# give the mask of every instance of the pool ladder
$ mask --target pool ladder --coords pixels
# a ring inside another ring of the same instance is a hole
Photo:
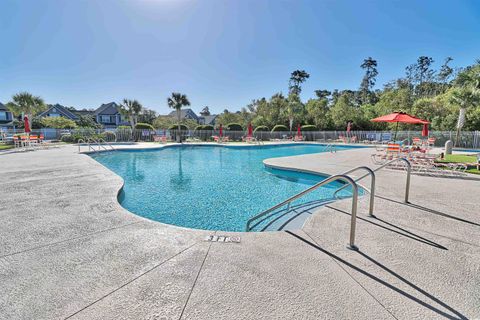
[[[248,220],[246,226],[246,231],[252,231],[254,225],[252,226],[253,222],[282,207],[286,205],[290,206],[291,202],[302,197],[307,194],[325,185],[338,180],[342,181],[351,186],[353,190],[352,203],[351,213],[350,232],[349,248],[353,250],[358,250],[354,243],[355,241],[356,215],[357,211],[358,193],[358,186],[354,180],[350,177],[342,174],[343,175],[337,175],[331,176],[309,188],[266,210],[256,215]]]
[[[254,227],[265,219],[254,224],[253,223],[287,204],[287,211],[289,210],[292,202],[317,189],[323,186],[338,180],[342,181],[346,184],[334,192],[334,198],[339,199],[338,193],[350,186],[352,187],[352,203],[350,229],[350,236],[348,248],[354,250],[359,250],[355,243],[356,218],[358,203],[358,186],[357,182],[368,176],[371,176],[370,190],[363,188],[370,194],[368,215],[374,218],[374,208],[375,188],[376,178],[375,173],[395,162],[403,162],[406,164],[407,172],[404,202],[408,203],[409,199],[411,164],[406,158],[399,158],[386,162],[374,170],[366,166],[360,166],[347,171],[342,174],[331,176],[309,188],[266,210],[254,216],[247,221],[246,228],[247,232],[252,231]],[[348,175],[359,170],[363,170],[367,173],[355,179],[353,179]]]
[[[82,144],[87,144],[88,148],[88,151],[92,151],[96,153],[102,151],[116,151],[116,149],[108,142],[101,138],[99,139],[87,138],[86,140],[83,139],[79,139],[77,143],[78,147],[78,152],[80,153]],[[98,149],[95,149],[94,146],[98,146]]]
[[[336,145],[334,144],[327,144],[324,149],[324,152],[330,151],[332,153],[336,153]]]

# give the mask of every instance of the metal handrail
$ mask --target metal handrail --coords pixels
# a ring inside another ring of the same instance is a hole
[[[84,139],[80,139],[77,141],[78,147],[78,153],[80,153],[81,142],[82,143],[86,143]]]
[[[291,202],[317,189],[322,186],[335,181],[340,180],[351,185],[353,190],[352,199],[351,222],[350,231],[350,235],[349,248],[353,250],[358,250],[354,243],[355,237],[356,220],[358,197],[358,187],[356,183],[353,179],[346,175],[335,175],[329,177],[322,181],[307,189],[272,207],[256,215],[248,220],[246,226],[246,230],[247,232],[251,231],[252,227],[251,226],[252,222],[281,207],[287,204],[290,205]]]
[[[114,151],[116,150],[111,144],[102,138],[101,138],[97,140],[100,143],[102,143],[110,147],[111,150]],[[103,149],[107,150],[106,148]]]
[[[324,147],[324,152],[327,152],[330,148],[330,152],[333,153],[335,152],[336,154],[336,146],[333,144],[327,144],[325,148]]]
[[[100,139],[98,140],[91,138],[88,140],[90,141],[97,145],[99,149],[99,150],[96,151],[100,151],[100,147],[101,148],[106,151],[108,151],[108,150],[105,146],[100,143]],[[93,150],[93,147],[92,148]]]
[[[102,138],[96,140],[92,138],[87,138],[86,140],[82,139],[77,140],[78,148],[78,152],[80,152],[81,143],[86,143],[88,147],[88,151],[92,150],[94,152],[99,152],[101,148],[107,151],[111,150],[114,151],[116,150],[111,144],[107,142]],[[98,150],[97,150],[91,145],[93,144],[94,144],[98,146]],[[109,146],[110,148],[111,149],[106,148],[105,145]]]
[[[375,191],[375,182],[376,180],[374,171],[370,168],[365,166],[360,166],[343,173],[343,175],[347,175],[354,172],[360,170],[364,170],[368,173],[361,177],[363,178],[369,175],[371,176],[371,185],[370,190],[366,190],[370,193],[369,208],[369,216],[373,216],[374,205]],[[334,192],[333,197],[336,197],[337,193],[349,186],[347,185],[341,187]],[[353,181],[357,182],[361,179],[359,178]]]
[[[411,171],[411,164],[407,159],[403,158],[398,158],[391,160],[383,164],[379,167],[371,171],[374,173],[382,169],[390,164],[394,162],[401,161],[405,162],[407,167],[407,173],[406,184],[404,202],[407,203],[409,202],[410,181]],[[370,174],[371,173],[368,173],[364,175],[363,175],[353,181],[357,182],[361,180]],[[334,195],[338,192],[344,189],[347,186],[342,186],[342,187],[335,191]],[[372,200],[372,196],[371,194],[371,198]]]

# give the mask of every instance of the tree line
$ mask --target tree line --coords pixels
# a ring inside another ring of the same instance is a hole
[[[405,112],[430,121],[432,130],[455,130],[460,108],[466,108],[466,118],[463,130],[480,130],[480,60],[469,66],[462,68],[451,68],[452,57],[446,58],[438,71],[433,68],[434,58],[421,55],[416,62],[406,67],[404,76],[384,84],[382,89],[374,89],[379,72],[377,61],[371,57],[366,58],[360,66],[365,71],[357,90],[342,90],[336,89],[332,91],[321,89],[315,90],[315,98],[301,101],[302,84],[311,76],[304,70],[296,70],[292,72],[288,84],[288,94],[280,92],[269,98],[254,99],[250,104],[235,113],[225,110],[217,119],[217,123],[229,123],[236,122],[245,126],[251,122],[254,127],[261,126],[272,128],[276,125],[285,125],[291,129],[293,124],[313,125],[319,130],[345,130],[348,122],[352,124],[352,130],[383,130],[388,128],[388,124],[370,122],[372,118],[398,111]]]
[[[254,127],[273,128],[278,125],[286,126],[291,131],[297,124],[313,126],[318,130],[345,130],[347,123],[351,122],[353,130],[385,130],[390,125],[382,123],[372,123],[370,119],[396,111],[406,112],[431,122],[430,130],[455,130],[460,109],[465,109],[466,115],[463,130],[480,130],[480,60],[464,68],[455,68],[451,66],[453,59],[449,56],[437,70],[433,68],[433,57],[420,56],[416,62],[406,67],[404,75],[387,83],[380,89],[375,89],[377,77],[379,73],[377,61],[371,57],[366,58],[359,66],[364,72],[357,90],[343,89],[328,90],[320,89],[314,91],[315,97],[305,101],[301,101],[302,85],[309,79],[310,74],[304,70],[295,70],[290,75],[287,94],[279,92],[268,98],[253,99],[248,105],[235,112],[225,109],[216,119],[217,126],[238,123],[245,129],[250,122]],[[138,100],[124,99],[119,103],[121,112],[134,128],[139,123],[148,123],[157,128],[169,128],[182,124],[193,130],[199,125],[194,121],[180,118],[180,109],[191,104],[185,94],[173,93],[167,99],[167,105],[177,111],[178,117],[160,116],[153,110],[143,107]],[[5,106],[16,115],[25,113],[32,119],[33,126],[100,127],[92,117],[80,115],[76,122],[65,119],[45,119],[40,121],[32,117],[47,108],[42,98],[26,92],[22,92],[13,96],[11,101]],[[201,114],[210,115],[209,107],[204,107]]]

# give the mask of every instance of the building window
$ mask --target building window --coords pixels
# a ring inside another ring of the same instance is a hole
[[[0,120],[6,121],[7,120],[8,120],[7,112],[0,111]]]
[[[52,113],[48,114],[48,117],[60,117],[61,115],[57,113]]]
[[[115,120],[111,118],[113,117],[109,115],[101,115],[100,118],[100,122],[103,123],[115,123]]]

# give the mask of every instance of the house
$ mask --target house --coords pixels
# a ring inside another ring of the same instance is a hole
[[[115,102],[111,102],[106,104],[102,104],[94,113],[95,118],[96,122],[102,125],[106,128],[115,128],[122,125],[129,125],[128,119],[121,114],[120,110],[120,106]]]
[[[5,127],[11,127],[12,125],[13,117],[13,113],[7,110],[6,106],[1,103],[0,104],[0,128]]]
[[[188,108],[189,109],[181,109],[181,115],[180,113],[181,120],[187,119],[195,121],[199,124],[202,125],[215,125],[215,121],[218,115],[203,115],[197,116],[197,115],[192,109]],[[176,110],[167,115],[176,119],[177,119],[177,112]]]
[[[215,126],[215,122],[218,115],[204,115],[206,116],[202,116],[198,117],[198,123],[202,125],[210,125]]]
[[[181,109],[180,112],[180,116],[181,120],[188,119],[196,121],[198,124],[199,118],[192,109],[188,108],[189,109]],[[167,116],[174,117],[176,120],[177,118],[177,110],[173,111]]]
[[[56,105],[48,105],[48,109],[42,112],[37,115],[38,118],[51,117],[63,117],[74,121],[78,120],[78,116],[63,106],[59,104],[54,104]]]

